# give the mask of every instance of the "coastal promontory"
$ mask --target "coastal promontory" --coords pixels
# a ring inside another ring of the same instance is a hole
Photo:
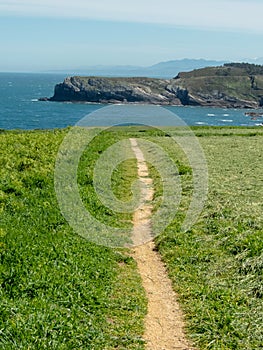
[[[55,85],[54,97],[47,99],[51,101],[63,101],[97,103],[136,103],[166,105],[184,105],[217,107],[228,108],[257,108],[263,106],[263,66],[244,63],[231,63],[221,66],[198,69],[188,72],[183,72],[171,79],[162,79],[142,77],[122,78],[93,77],[75,76],[66,78],[63,83]]]

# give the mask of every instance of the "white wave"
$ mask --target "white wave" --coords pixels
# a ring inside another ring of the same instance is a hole
[[[223,114],[223,116],[229,116],[229,114]]]
[[[214,116],[216,115],[212,113],[208,113],[207,116]]]
[[[31,102],[37,102],[39,100],[37,99],[31,99]]]
[[[229,119],[223,119],[220,121],[225,122],[233,122],[233,120]]]
[[[204,122],[195,122],[195,124],[202,125],[207,124]]]

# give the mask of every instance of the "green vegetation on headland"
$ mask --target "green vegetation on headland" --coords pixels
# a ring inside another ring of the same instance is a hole
[[[244,63],[231,63],[216,67],[210,67],[194,70],[190,72],[180,73],[173,79],[159,79],[138,77],[128,78],[83,77],[78,76],[66,78],[63,83],[57,84],[55,88],[54,96],[49,99],[44,97],[43,100],[58,101],[90,102],[97,103],[145,103],[165,105],[187,105],[232,108],[257,108],[263,106],[263,66]]]
[[[64,130],[25,132],[8,131],[0,133],[1,148],[0,207],[1,222],[0,247],[1,268],[0,273],[0,348],[5,349],[143,349],[143,318],[146,312],[146,300],[134,262],[127,250],[106,248],[90,243],[74,233],[60,213],[55,194],[53,180],[55,160],[59,146],[68,131]],[[156,241],[157,247],[167,265],[174,287],[178,294],[186,316],[188,333],[199,349],[224,350],[254,350],[263,348],[262,322],[263,318],[263,285],[262,281],[263,253],[262,231],[263,164],[262,160],[263,128],[221,127],[193,127],[194,131],[205,153],[209,172],[209,187],[208,200],[198,221],[187,233],[181,233],[180,226],[188,207],[192,192],[192,173],[185,155],[168,136],[178,132],[175,128],[166,133],[145,128],[121,127],[100,134],[84,153],[79,166],[79,186],[83,201],[89,209],[105,222],[112,225],[130,225],[131,214],[116,214],[101,204],[95,194],[92,182],[93,167],[102,152],[110,145],[123,138],[142,137],[160,144],[177,164],[182,185],[183,198],[174,221]],[[135,160],[127,160],[119,165],[112,177],[113,191],[125,200],[131,197],[130,187],[136,176]],[[157,209],[161,199],[162,189],[158,169],[150,168],[151,174],[155,180],[155,192],[154,204]]]

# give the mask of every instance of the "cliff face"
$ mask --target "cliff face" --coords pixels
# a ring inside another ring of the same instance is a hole
[[[169,80],[149,78],[113,78],[91,77],[70,77],[65,79],[63,83],[56,85],[54,96],[48,100],[55,101],[90,102],[99,103],[142,103],[166,105],[186,105],[209,106],[243,108],[254,108],[263,106],[263,66],[258,66],[247,64],[227,64],[221,67],[212,67],[200,69],[185,73],[180,73],[174,78]]]
[[[56,101],[82,101],[98,103],[140,103],[163,104],[180,104],[180,101],[174,93],[166,89],[169,82],[169,80],[156,79],[150,78],[114,78],[92,77],[70,77],[65,79],[63,83],[56,85],[54,96],[49,100]]]

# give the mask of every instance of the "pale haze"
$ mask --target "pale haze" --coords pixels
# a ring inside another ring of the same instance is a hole
[[[262,19],[263,7],[263,1],[249,1],[235,0],[225,1],[205,0],[199,1],[153,0],[113,1],[103,0],[92,1],[82,0],[69,1],[65,0],[43,0],[33,1],[15,0],[4,1],[0,0],[0,32],[1,44],[0,71],[40,71],[58,69],[84,68],[93,65],[137,65],[144,66],[153,64],[158,62],[184,58],[200,58],[221,60],[240,61],[259,57],[263,57],[263,23]]]

